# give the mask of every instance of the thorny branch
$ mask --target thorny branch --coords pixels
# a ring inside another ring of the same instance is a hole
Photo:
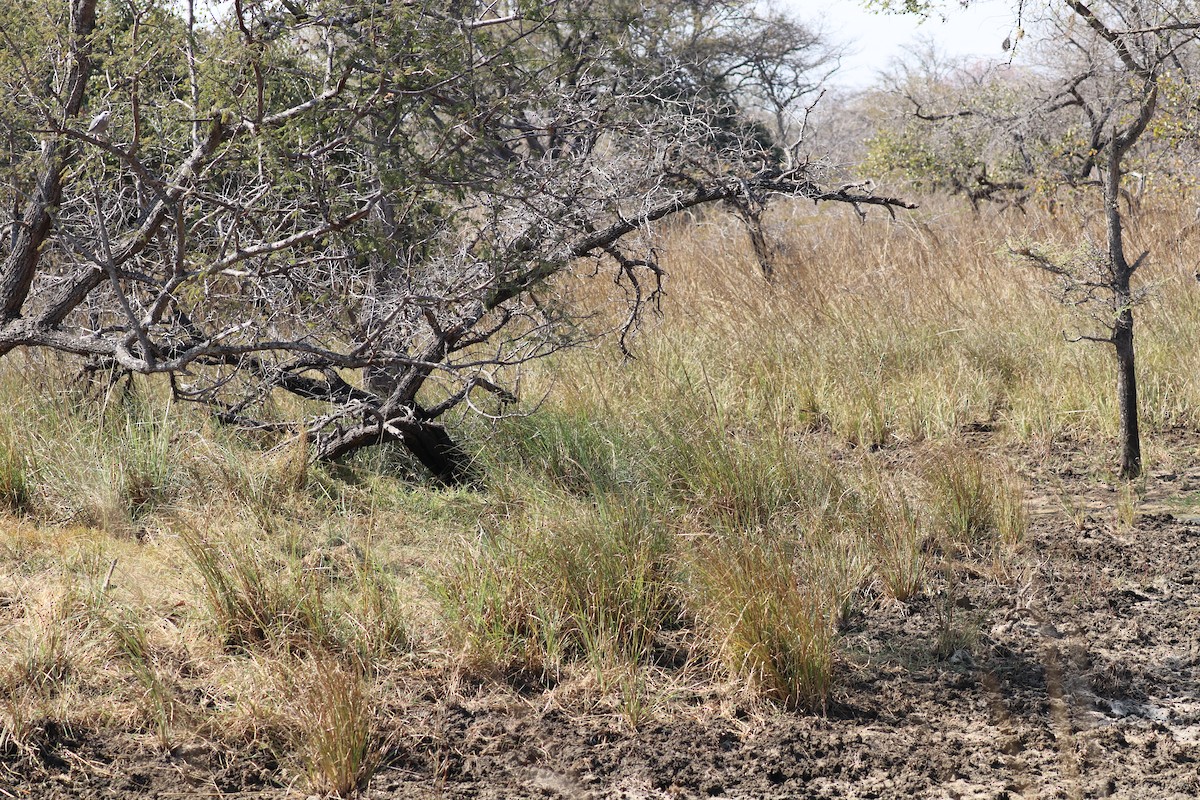
[[[279,8],[237,1],[209,28],[198,24],[195,5],[152,7],[159,18],[105,44],[138,55],[109,61],[107,85],[91,80],[95,0],[75,0],[59,87],[36,72],[0,76],[0,91],[29,100],[12,122],[32,144],[24,158],[34,165],[0,188],[5,207],[26,205],[10,222],[18,234],[0,268],[0,356],[20,347],[53,349],[134,373],[166,373],[177,398],[211,405],[229,423],[277,430],[267,408],[281,391],[306,402],[305,429],[318,457],[331,458],[379,441],[400,440],[443,481],[462,480],[468,463],[437,420],[474,403],[508,408],[519,400],[504,375],[600,330],[591,310],[563,297],[555,279],[580,263],[604,259],[627,292],[628,311],[618,328],[623,348],[643,309],[654,305],[663,288],[652,245],[655,223],[687,209],[785,196],[896,210],[913,204],[860,187],[828,188],[815,161],[801,157],[795,119],[836,57],[800,24],[738,4],[715,4],[705,12],[682,0],[661,0],[618,27],[602,3],[556,0],[523,5],[521,13],[501,13],[494,1],[459,4],[451,14],[433,4],[349,2],[335,15],[298,0]],[[85,132],[88,104],[112,110],[107,131]]]

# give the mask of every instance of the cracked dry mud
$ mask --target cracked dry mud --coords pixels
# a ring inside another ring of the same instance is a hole
[[[718,713],[711,696],[682,694],[657,708],[635,733],[614,716],[576,714],[546,703],[536,691],[519,693],[481,685],[446,703],[435,689],[388,710],[396,744],[389,763],[375,775],[366,794],[371,798],[973,798],[1200,797],[1200,579],[1200,520],[1188,514],[1200,490],[1200,469],[1153,474],[1141,513],[1131,527],[1118,524],[1114,489],[1101,486],[1080,453],[1067,453],[1046,461],[1028,459],[1034,512],[1028,548],[1005,582],[967,573],[960,580],[959,619],[973,634],[973,642],[945,661],[930,655],[940,619],[936,599],[872,607],[846,634],[846,654],[836,700],[827,715]],[[129,736],[50,731],[39,768],[0,795],[37,798],[238,797],[304,796],[284,785],[275,761],[265,754],[227,753],[206,745],[157,754]]]

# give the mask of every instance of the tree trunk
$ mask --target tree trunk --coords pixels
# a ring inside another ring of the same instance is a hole
[[[438,482],[446,486],[456,487],[471,483],[474,477],[469,454],[453,440],[443,426],[425,423],[404,432],[403,443],[409,450],[433,475]]]
[[[774,278],[774,252],[766,233],[763,229],[761,216],[746,217],[745,222],[755,256],[763,276],[769,281]]]
[[[1116,352],[1118,376],[1117,382],[1120,423],[1120,441],[1121,455],[1120,476],[1125,479],[1136,479],[1142,472],[1134,348],[1132,312],[1126,307],[1119,316],[1113,340]]]
[[[1147,125],[1155,105],[1156,89],[1152,89],[1143,104],[1139,119],[1123,134],[1114,133],[1108,156],[1108,170],[1104,176],[1103,193],[1105,203],[1107,239],[1111,273],[1111,288],[1117,314],[1111,340],[1116,352],[1118,376],[1118,405],[1120,418],[1121,478],[1136,479],[1142,472],[1136,384],[1131,279],[1147,253],[1130,265],[1124,252],[1122,222],[1120,207],[1120,185],[1123,172],[1121,160]]]
[[[453,440],[443,426],[432,423],[407,420],[384,426],[376,422],[361,425],[318,440],[313,450],[316,460],[333,461],[359,449],[389,442],[400,442],[428,470],[439,484],[451,487],[469,485],[475,478],[469,453]]]
[[[766,209],[752,200],[738,199],[728,200],[728,205],[742,221],[749,237],[757,262],[764,277],[769,281],[774,279],[775,253],[763,225],[763,215]]]
[[[53,224],[54,211],[61,201],[66,166],[75,150],[61,135],[49,133],[43,145],[41,169],[36,190],[17,230],[8,259],[0,267],[0,319],[7,322],[19,317],[32,285]],[[91,38],[96,25],[96,0],[79,0],[71,7],[71,60],[63,91],[62,124],[71,124],[76,121],[85,101],[85,90],[91,71]]]

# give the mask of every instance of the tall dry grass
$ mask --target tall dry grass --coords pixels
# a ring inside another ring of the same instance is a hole
[[[1009,244],[1036,241],[1069,243],[1102,235],[1096,221],[1067,211],[1053,216],[1043,210],[972,213],[951,202],[935,198],[894,220],[877,213],[862,222],[846,209],[798,204],[779,210],[770,225],[784,246],[774,286],[763,285],[737,227],[720,218],[706,223],[709,231],[673,234],[664,264],[671,275],[662,324],[637,353],[646,360],[663,362],[658,374],[680,373],[664,364],[682,357],[723,391],[733,412],[803,428],[827,427],[846,440],[866,445],[937,438],[972,422],[993,422],[1018,439],[1052,440],[1056,436],[1114,437],[1117,429],[1113,370],[1109,348],[1065,341],[1064,336],[1094,331],[1095,326],[1053,303],[1042,275],[1009,257]],[[1200,289],[1193,275],[1200,256],[1200,226],[1193,225],[1194,205],[1172,196],[1150,199],[1130,221],[1128,250],[1152,252],[1136,279],[1153,289],[1149,303],[1136,310],[1142,417],[1150,431],[1197,425]]]
[[[378,735],[388,702],[378,688],[399,673],[540,671],[553,682],[580,679],[635,726],[658,709],[657,689],[673,669],[720,687],[732,683],[786,707],[820,709],[839,683],[841,629],[876,602],[914,602],[947,589],[956,558],[1001,562],[1021,546],[1026,521],[1022,487],[1000,455],[976,452],[963,430],[991,429],[993,441],[1033,443],[1049,452],[1066,437],[1107,448],[1117,430],[1111,357],[1103,348],[1063,341],[1080,323],[1050,301],[1037,275],[1011,262],[1006,243],[1077,237],[1079,221],[1039,211],[973,214],[956,204],[935,200],[894,220],[798,203],[778,208],[769,224],[781,245],[776,281],[764,281],[738,225],[716,216],[664,231],[663,258],[669,275],[662,317],[650,319],[633,341],[633,361],[607,343],[558,356],[523,377],[526,396],[545,399],[535,414],[490,423],[465,422],[457,429],[476,453],[486,488],[452,491],[420,485],[382,453],[333,469],[308,465],[290,448],[244,442],[191,411],[174,408],[152,381],[85,399],[65,376],[43,363],[4,362],[0,398],[9,410],[0,430],[0,631],[0,750],[33,753],[47,720],[139,731],[163,748],[199,736],[232,747],[270,749],[307,790],[351,794],[366,783],[384,755]],[[1200,312],[1192,266],[1200,260],[1200,232],[1190,228],[1190,208],[1149,204],[1131,231],[1132,247],[1154,250],[1140,277],[1157,288],[1138,316],[1137,338],[1146,436],[1200,422]],[[596,282],[563,288],[592,308],[616,307],[611,292]],[[947,614],[946,631],[929,649],[946,651],[967,641]]]

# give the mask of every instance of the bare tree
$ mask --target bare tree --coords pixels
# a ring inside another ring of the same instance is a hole
[[[785,168],[793,168],[805,137],[808,114],[824,94],[824,83],[840,66],[841,51],[827,45],[815,31],[771,7],[749,13],[715,2],[699,13],[707,19],[699,26],[703,34],[690,41],[685,52],[688,62],[700,66],[699,80],[724,92],[731,107],[743,106],[766,127],[760,135],[763,142],[779,149],[778,157]],[[776,253],[763,225],[768,197],[747,193],[725,203],[743,223],[763,275],[771,280],[775,269]]]
[[[1134,341],[1134,307],[1139,298],[1131,279],[1150,253],[1146,250],[1131,262],[1125,252],[1125,214],[1121,201],[1127,160],[1146,132],[1158,109],[1160,82],[1165,72],[1172,68],[1182,69],[1196,43],[1195,31],[1200,25],[1188,20],[1192,8],[1182,3],[1128,3],[1123,0],[1066,0],[1071,15],[1058,22],[1056,39],[1068,48],[1074,69],[1051,100],[1053,110],[1073,110],[1082,124],[1086,143],[1075,152],[1066,153],[1081,180],[1095,178],[1103,205],[1105,240],[1104,247],[1073,265],[1047,259],[1044,254],[1026,251],[1035,264],[1061,278],[1064,302],[1106,309],[1100,320],[1107,333],[1078,337],[1111,345],[1116,357],[1120,436],[1120,476],[1136,478],[1142,473]]]
[[[960,186],[975,204],[982,198],[1021,196],[1035,180],[1095,190],[1104,219],[1104,244],[1058,258],[1053,247],[1021,247],[1017,252],[1058,279],[1061,301],[1088,309],[1103,332],[1082,334],[1078,339],[1111,344],[1115,353],[1120,424],[1120,475],[1135,478],[1142,472],[1136,381],[1133,308],[1139,296],[1131,280],[1149,252],[1130,261],[1126,254],[1126,216],[1137,209],[1121,207],[1130,159],[1152,142],[1146,134],[1160,110],[1160,89],[1167,78],[1184,86],[1194,83],[1198,24],[1192,5],[1183,1],[1131,2],[1127,0],[1067,0],[1065,10],[1047,6],[1037,23],[1048,32],[1047,47],[1054,54],[1046,77],[1025,84],[1017,102],[1005,104],[999,117],[995,105],[972,101],[936,108],[913,92],[907,94],[917,120],[945,131],[971,131],[978,141],[982,131],[1000,131],[986,140],[1000,145],[989,159],[977,142],[966,149],[971,179]],[[988,177],[987,167],[998,160],[1015,169],[1014,179],[999,182]],[[1015,13],[1030,18],[1042,7],[1022,2]]]
[[[558,276],[577,267],[610,273],[626,295],[625,332],[663,289],[650,238],[657,220],[705,204],[762,203],[777,194],[892,208],[907,203],[858,189],[826,188],[818,169],[755,117],[755,99],[795,91],[737,60],[735,32],[755,18],[752,4],[586,0],[439,3],[408,0],[289,0],[251,4],[235,0],[223,15],[201,20],[196,5],[139,0],[119,11],[91,0],[31,0],[20,9],[0,10],[0,91],[8,113],[0,122],[9,149],[0,196],[11,215],[7,252],[0,266],[0,356],[23,346],[74,354],[99,367],[169,376],[176,398],[207,404],[230,424],[291,431],[295,420],[271,410],[282,393],[301,399],[305,430],[319,458],[332,458],[380,441],[401,441],[443,482],[464,480],[469,461],[439,420],[454,409],[515,402],[504,381],[514,368],[579,340],[588,309],[571,303]],[[108,112],[103,131],[87,124],[99,112]]]

